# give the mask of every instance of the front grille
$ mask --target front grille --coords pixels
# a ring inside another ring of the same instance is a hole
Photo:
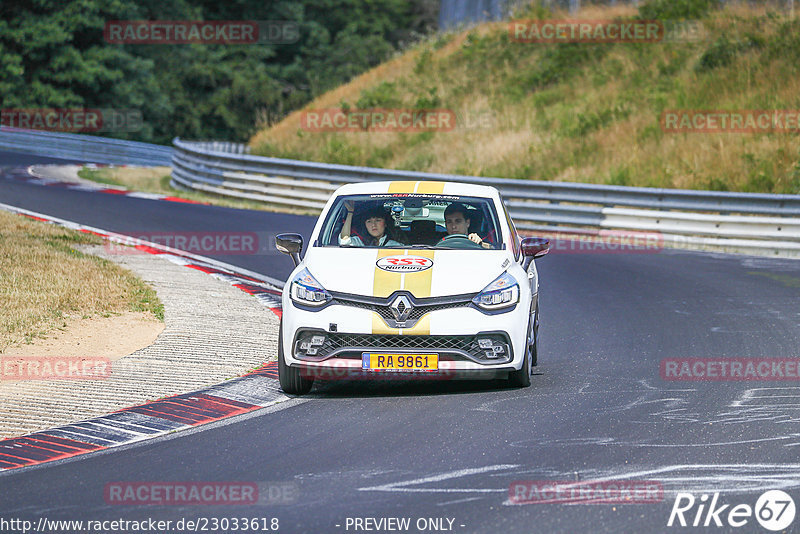
[[[402,328],[411,328],[426,314],[436,311],[448,309],[466,307],[471,304],[473,295],[460,296],[444,298],[426,299],[415,299],[409,293],[405,293],[409,298],[413,308]],[[396,293],[386,299],[366,298],[357,300],[341,296],[335,296],[332,303],[347,306],[370,310],[376,313],[392,328],[398,327],[391,309],[389,305],[397,295]]]
[[[345,359],[361,359],[362,351],[392,350],[438,352],[441,360],[468,359],[485,363],[502,363],[512,358],[510,345],[506,336],[502,334],[460,335],[400,335],[327,333],[318,331],[301,331],[294,346],[296,356],[311,361],[320,361],[332,356]],[[491,359],[486,357],[486,350],[479,347],[478,337],[485,339],[490,338],[505,346],[503,357]],[[325,341],[317,347],[313,357],[304,356],[298,349],[301,342],[316,336],[325,335]]]
[[[407,320],[407,327],[410,327],[426,314],[435,311],[463,307],[467,306],[471,301],[466,302],[461,302],[433,305],[414,306]],[[395,323],[394,316],[388,305],[382,305],[372,304],[355,301],[345,301],[337,298],[334,302],[338,304],[360,308],[367,309],[376,313],[389,323]]]

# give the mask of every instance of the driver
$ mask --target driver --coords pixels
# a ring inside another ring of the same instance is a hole
[[[465,205],[457,202],[449,204],[445,211],[445,224],[448,235],[463,235],[475,243],[486,249],[492,248],[492,245],[483,241],[477,233],[466,234],[471,222],[467,215],[468,211]]]

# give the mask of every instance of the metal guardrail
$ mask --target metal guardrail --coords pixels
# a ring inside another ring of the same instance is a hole
[[[552,232],[582,232],[597,233],[606,230],[659,233],[665,241],[687,246],[784,253],[800,257],[800,195],[782,195],[663,189],[449,175],[299,161],[250,155],[247,145],[228,142],[190,142],[175,138],[172,147],[92,136],[0,127],[0,149],[86,162],[173,167],[172,182],[174,187],[258,201],[274,205],[321,210],[333,191],[341,184],[362,181],[410,180],[454,181],[493,186],[501,190],[511,215],[521,230]]]
[[[2,127],[0,131],[0,150],[25,153],[89,163],[152,166],[169,166],[171,162],[173,147],[110,138],[86,135]]]
[[[781,195],[647,188],[450,175],[339,165],[254,156],[237,146],[226,149],[219,145],[190,142],[177,138],[172,142],[176,148],[173,159],[173,186],[281,205],[321,210],[331,193],[341,184],[362,181],[398,180],[422,180],[453,181],[494,186],[500,190],[512,216],[520,229],[534,231],[576,231],[581,228],[652,232],[659,232],[666,240],[695,247],[697,236],[708,236],[706,243],[713,247],[736,243],[737,247],[753,250],[779,250],[800,256],[800,195]]]
[[[275,204],[321,209],[332,191],[343,183],[370,180],[432,180],[455,181],[495,186],[504,194],[509,210],[521,229],[546,230],[586,227],[658,232],[689,236],[706,235],[717,237],[783,241],[800,241],[800,196],[676,190],[517,180],[448,175],[345,166],[244,155],[210,149],[210,145],[187,142],[175,138],[176,151],[173,166],[173,180],[178,186]],[[626,209],[619,206],[634,207],[639,209]],[[716,212],[711,215],[697,212]]]

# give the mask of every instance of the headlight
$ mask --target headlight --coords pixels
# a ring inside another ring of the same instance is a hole
[[[519,301],[520,292],[518,283],[511,275],[506,272],[501,275],[479,293],[471,302],[484,309],[491,310],[500,309],[516,305]]]
[[[291,283],[290,297],[296,303],[308,306],[321,306],[327,303],[332,297],[310,273],[307,269],[302,269],[293,279]]]

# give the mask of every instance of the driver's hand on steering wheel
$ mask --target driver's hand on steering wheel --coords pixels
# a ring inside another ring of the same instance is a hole
[[[473,233],[468,235],[468,238],[475,243],[480,245],[484,248],[487,249],[491,248],[491,244],[485,242],[479,237],[477,233]]]

